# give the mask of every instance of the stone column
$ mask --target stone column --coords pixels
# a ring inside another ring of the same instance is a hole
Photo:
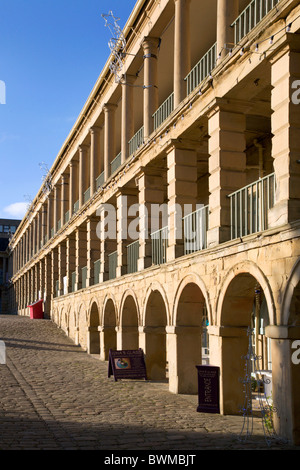
[[[96,180],[100,173],[100,167],[101,169],[100,160],[100,128],[95,126],[90,129],[91,144],[90,149],[90,195],[93,196],[96,191]]]
[[[134,129],[134,113],[133,90],[133,86],[136,76],[126,75],[124,78],[124,82],[122,82],[122,118],[121,155],[122,155],[121,160],[122,164],[126,161],[129,156],[129,148],[128,141],[133,137]]]
[[[58,294],[59,296],[63,295],[68,292],[64,292],[64,279],[66,275],[66,242],[64,241],[58,245]]]
[[[85,202],[84,197],[85,191],[89,188],[87,187],[88,173],[88,146],[86,145],[80,145],[79,148],[79,207],[81,208]]]
[[[47,233],[46,231],[47,240],[48,242],[51,238],[51,232],[53,220],[52,217],[52,205],[53,207],[52,200],[52,194],[49,194],[47,202],[48,206],[47,207]]]
[[[106,182],[111,173],[111,163],[115,156],[116,149],[115,132],[115,112],[117,105],[111,103],[107,103],[104,107],[104,121],[105,119],[104,128],[104,179]]]
[[[299,193],[300,179],[300,142],[299,138],[300,132],[300,106],[298,96],[300,73],[300,41],[297,34],[286,34],[286,41],[279,52],[277,52],[271,60],[271,82],[272,86],[271,103],[271,107],[273,112],[271,118],[271,131],[273,135],[272,144],[272,152],[276,183],[275,207],[270,211],[269,226],[273,227],[283,225],[295,220],[299,219],[300,209],[300,197]]]
[[[245,151],[246,147],[245,134],[246,121],[245,114],[234,103],[230,103],[226,106],[222,104],[222,100],[218,100],[212,108],[208,116],[209,120],[208,125],[210,138],[209,143],[209,216],[208,247],[217,245],[230,239],[231,220],[230,217],[230,202],[228,195],[236,190],[240,189],[246,185],[246,158]]]
[[[182,217],[196,210],[197,198],[197,156],[196,152],[192,150],[182,149],[173,144],[167,152],[168,180],[168,222],[169,233],[167,253],[167,260],[172,260],[184,254],[184,241],[183,222]]]
[[[127,255],[127,245],[136,240],[130,240],[130,234],[128,233],[128,229],[133,215],[129,212],[132,208],[134,209],[133,205],[136,204],[137,211],[136,216],[138,219],[138,206],[136,194],[130,193],[130,191],[126,191],[120,190],[116,195],[117,217],[117,250],[118,254],[117,271],[117,278],[127,273],[128,262]],[[136,234],[138,238],[138,229]]]
[[[174,43],[174,107],[176,108],[179,104],[186,96],[186,85],[184,79],[191,70],[191,61],[190,57],[191,53],[190,40],[190,0],[175,0],[175,20]]]
[[[144,52],[144,103],[143,112],[144,134],[145,139],[149,137],[153,130],[153,115],[158,107],[158,83],[157,60],[157,50],[159,42],[159,38],[150,37],[146,37],[142,44]]]
[[[66,267],[67,283],[68,293],[72,293],[72,274],[77,271],[76,270],[76,251],[75,236],[76,235],[72,234],[67,237],[66,242]]]
[[[69,217],[71,218],[74,213],[74,205],[77,201],[78,193],[78,163],[76,160],[72,160],[69,165],[70,176],[69,179]]]
[[[69,208],[69,199],[68,195],[69,191],[68,185],[69,181],[69,177],[67,174],[63,174],[61,178],[61,199],[60,212],[61,226],[64,226],[66,222],[66,214]]]
[[[139,252],[138,271],[142,270],[152,265],[152,253],[151,232],[155,231],[152,223],[151,222],[154,218],[151,213],[151,206],[155,205],[156,215],[160,205],[164,203],[165,201],[164,179],[162,173],[152,172],[150,170],[142,169],[140,174],[137,178],[139,192],[140,220],[139,228],[140,234],[140,243]]]
[[[300,445],[300,366],[299,362],[300,334],[300,326],[284,326],[270,326],[266,327],[266,336],[271,338],[272,370],[272,394],[273,406],[277,411],[273,413],[274,424],[276,433],[281,437],[287,439],[295,445]]]
[[[100,259],[100,241],[97,235],[97,226],[99,222],[99,218],[93,217],[87,218],[87,287],[94,285],[94,263]]]
[[[231,27],[231,25],[239,15],[239,0],[218,0],[217,13],[217,55],[221,54],[219,58],[224,58],[228,52],[228,49],[232,48],[234,44],[234,28]]]
[[[87,234],[85,226],[80,226],[75,231],[75,239],[76,261],[76,276],[75,291],[82,289],[82,268],[87,267]]]
[[[45,242],[45,239],[47,231],[46,229],[47,225],[47,207],[46,203],[43,203],[42,207],[41,222],[41,242],[42,240],[41,246],[44,246]]]
[[[55,298],[57,294],[56,287],[58,279],[58,247],[54,247],[51,252],[51,299]]]
[[[51,266],[51,255],[49,254],[45,256],[44,260],[44,293],[45,291],[44,300],[44,314],[45,318],[50,318],[51,300],[51,275],[52,271]]]
[[[57,183],[54,188],[54,208],[53,221],[54,235],[57,231],[58,227],[58,223],[60,219],[60,217],[61,211],[59,210],[60,206],[60,192],[59,183]]]

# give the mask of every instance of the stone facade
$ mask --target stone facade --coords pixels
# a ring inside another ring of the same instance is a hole
[[[207,1],[185,0],[138,1],[124,29],[126,44],[121,77],[114,76],[108,66],[104,69],[71,133],[56,159],[44,184],[10,244],[13,257],[14,308],[20,315],[28,315],[28,305],[39,299],[44,299],[44,314],[60,326],[76,343],[105,362],[110,349],[144,349],[148,376],[152,380],[167,380],[172,393],[197,393],[196,365],[209,363],[220,367],[220,407],[223,414],[237,414],[243,402],[242,378],[244,373],[243,357],[247,352],[249,326],[253,331],[253,345],[259,358],[259,370],[272,372],[272,400],[279,412],[273,417],[277,433],[295,443],[300,443],[300,367],[297,350],[300,339],[299,302],[300,274],[300,166],[299,143],[300,109],[297,91],[300,78],[299,1],[283,0],[270,2],[229,0]]]

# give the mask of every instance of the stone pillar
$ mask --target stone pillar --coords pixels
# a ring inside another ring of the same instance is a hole
[[[45,318],[50,318],[51,300],[51,275],[52,271],[51,266],[51,255],[49,254],[45,256],[44,261],[44,292],[45,292],[44,299],[44,314]]]
[[[100,259],[100,241],[97,235],[97,226],[99,222],[99,219],[95,217],[91,217],[87,219],[87,287],[94,285],[94,263]]]
[[[144,106],[143,111],[144,133],[144,137],[145,139],[149,137],[153,130],[153,113],[157,110],[158,106],[158,83],[157,60],[157,50],[159,42],[159,38],[150,37],[146,37],[142,44],[144,52]]]
[[[57,289],[56,289],[58,278],[58,247],[54,247],[51,252],[51,297],[52,299],[56,297],[57,293]]]
[[[76,270],[76,255],[75,257],[76,252],[75,235],[71,234],[66,239],[66,265],[67,285],[68,293],[72,293],[72,274],[77,271]]]
[[[111,103],[107,103],[104,107],[104,121],[105,119],[104,128],[104,179],[106,182],[111,173],[111,163],[115,156],[116,149],[115,132],[115,112],[117,105]]]
[[[59,223],[61,213],[60,208],[60,189],[59,182],[55,185],[54,190],[54,213],[53,222],[54,234],[57,232],[58,228],[58,221]]]
[[[230,103],[226,106],[222,104],[222,100],[218,100],[212,108],[208,116],[209,120],[208,125],[210,138],[209,143],[209,216],[208,247],[217,245],[230,239],[231,233],[230,202],[228,195],[236,190],[240,189],[246,185],[246,158],[245,151],[246,147],[245,134],[246,121],[244,113],[234,103]]]
[[[46,226],[47,228],[47,206],[44,202],[42,206],[41,221],[41,242],[42,240],[41,246],[44,246],[45,242],[45,238],[47,233]]]
[[[101,164],[100,163],[100,128],[95,126],[90,129],[91,144],[90,149],[90,196],[92,197],[96,191],[96,180],[100,173]]]
[[[88,168],[88,146],[86,145],[80,145],[79,148],[79,207],[81,208],[85,202],[84,197],[85,191],[88,189],[87,184],[88,179],[89,175],[87,170]]]
[[[169,217],[168,224],[169,232],[167,254],[167,260],[169,261],[181,256],[184,254],[184,247],[183,216],[196,210],[197,196],[197,156],[196,151],[177,148],[174,144],[167,152],[168,182],[168,213]]]
[[[275,54],[271,61],[271,82],[272,86],[271,101],[271,107],[273,112],[271,118],[271,131],[273,135],[272,144],[272,152],[276,183],[275,207],[270,212],[269,224],[271,227],[283,225],[295,220],[299,219],[300,209],[300,197],[299,193],[300,179],[300,141],[299,137],[300,133],[300,108],[299,99],[296,98],[299,94],[300,66],[300,41],[297,34],[287,34],[285,43],[280,51]]]
[[[220,54],[220,58],[224,58],[228,52],[230,48],[233,48],[234,42],[234,28],[231,27],[231,25],[239,15],[239,0],[218,0],[217,13],[217,55]]]
[[[69,191],[68,185],[69,181],[69,177],[67,174],[63,174],[61,178],[61,197],[60,214],[61,226],[64,226],[66,222],[66,214],[69,209],[69,199],[68,195]]]
[[[78,193],[78,163],[76,160],[72,160],[69,165],[70,176],[69,179],[69,217],[71,218],[74,213],[74,205],[77,201]]]
[[[136,76],[125,75],[124,78],[124,82],[122,82],[122,120],[121,153],[121,160],[122,164],[126,161],[129,156],[129,148],[128,141],[132,138],[134,131],[134,113],[133,90],[133,86]]]
[[[265,335],[271,339],[272,369],[272,395],[273,405],[276,410],[273,414],[274,425],[276,433],[281,437],[287,439],[295,445],[300,445],[300,363],[299,359],[300,355],[299,351],[300,347],[300,326],[267,326]]]
[[[191,65],[190,28],[190,0],[175,0],[175,19],[174,42],[174,107],[176,108],[179,104],[186,96],[186,85],[184,79],[191,70]]]
[[[48,242],[51,238],[51,232],[53,220],[52,215],[52,205],[53,207],[52,200],[52,194],[49,194],[47,202],[48,206],[47,207],[47,233],[46,231],[47,240]]]
[[[87,267],[87,236],[86,227],[82,226],[75,229],[76,263],[76,276],[75,291],[82,289],[82,268]]]
[[[152,172],[149,170],[143,169],[137,178],[139,191],[140,221],[139,229],[140,231],[140,243],[139,252],[138,271],[142,270],[152,265],[152,253],[151,232],[155,231],[153,225],[150,221],[154,219],[151,213],[151,206],[155,204],[155,209],[157,214],[160,205],[162,205],[165,201],[164,181],[162,173]]]
[[[66,275],[66,242],[64,241],[58,245],[58,294],[59,296],[63,295],[68,292],[64,292],[64,279]]]
[[[117,217],[117,250],[118,254],[117,271],[117,278],[127,273],[128,260],[127,259],[127,245],[136,240],[130,240],[128,230],[130,224],[130,220],[132,219],[130,211],[134,204],[136,204],[137,213],[136,216],[138,219],[138,206],[137,199],[136,195],[131,193],[127,189],[127,191],[120,190],[116,195]],[[138,238],[138,227],[136,231],[136,235]]]

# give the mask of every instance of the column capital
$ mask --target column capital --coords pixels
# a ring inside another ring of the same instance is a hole
[[[91,126],[89,130],[90,134],[97,134],[101,131],[102,127],[100,126]]]
[[[82,143],[82,145],[81,143],[78,147],[79,152],[85,152],[89,149],[89,145],[87,144]]]
[[[160,39],[156,37],[146,36],[145,36],[142,41],[142,46],[144,50],[144,52],[147,52],[148,50],[152,51],[151,50],[158,47],[160,40]],[[144,58],[156,58],[158,57],[154,54],[152,53],[149,55],[144,55]]]
[[[115,110],[117,108],[117,104],[111,103],[107,102],[109,103],[105,103],[103,107],[103,111],[106,113],[108,113]]]

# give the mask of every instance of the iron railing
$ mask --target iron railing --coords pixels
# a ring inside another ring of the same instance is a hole
[[[117,170],[121,165],[121,154],[122,156],[121,151],[111,163],[111,174],[112,174],[117,171]]]
[[[189,214],[183,218],[184,234],[184,255],[189,254],[207,248],[207,241],[208,219],[208,206],[204,206]]]
[[[265,230],[268,228],[268,210],[274,206],[275,202],[276,183],[275,174],[274,172],[236,191],[229,195],[230,201],[231,225],[231,239],[242,237],[247,235]]]
[[[102,261],[98,260],[94,262],[94,284],[98,284],[100,281],[100,276],[101,262]]]
[[[82,278],[81,287],[82,289],[86,288],[87,284],[87,266],[86,266],[82,268]]]
[[[109,279],[113,279],[116,278],[117,260],[117,251],[114,252],[108,255],[109,263]]]
[[[144,138],[144,127],[141,127],[134,136],[130,139],[129,144],[129,155],[131,155],[143,144]]]
[[[78,200],[74,203],[73,210],[74,208],[74,213],[76,213],[79,209],[79,200]]]
[[[138,268],[139,248],[139,240],[136,240],[136,241],[132,243],[127,246],[127,261],[128,267],[127,265],[128,274],[132,273],[137,272]]]
[[[200,60],[193,68],[185,78],[187,86],[187,95],[189,95],[204,79],[208,77],[216,65],[217,59],[217,43],[215,43],[206,53]]]
[[[84,203],[86,203],[90,198],[91,192],[89,187],[84,193]]]
[[[103,171],[97,178],[96,181],[96,187],[97,191],[102,185],[103,187],[103,185],[105,181],[105,176]]]
[[[162,264],[166,263],[167,259],[168,236],[169,234],[168,227],[165,227],[161,229],[152,233],[151,232],[152,248],[152,263],[156,265]]]
[[[235,44],[239,43],[275,6],[279,3],[279,0],[253,0],[241,13],[234,22],[231,26],[234,28],[234,38]]]
[[[174,93],[172,93],[162,104],[153,115],[154,123],[154,130],[156,130],[167,118],[172,112],[174,109]]]

